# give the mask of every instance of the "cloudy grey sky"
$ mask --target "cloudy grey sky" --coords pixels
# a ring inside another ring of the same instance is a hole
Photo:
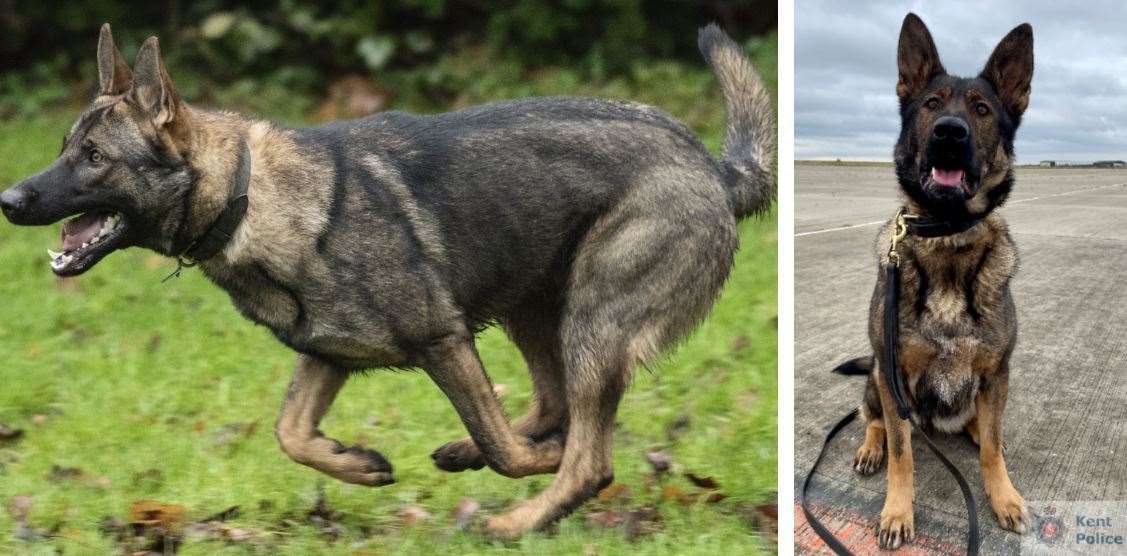
[[[1000,38],[1018,24],[1029,21],[1034,29],[1035,68],[1030,106],[1018,132],[1016,151],[1020,163],[1034,163],[1043,159],[1086,161],[1102,159],[1127,159],[1127,6],[1120,2],[1020,1],[1008,0],[974,1],[877,1],[871,2],[798,0],[796,10],[796,158],[889,160],[900,125],[894,86],[897,80],[896,47],[901,23],[908,10],[919,14],[931,31],[946,70],[954,75],[977,75]]]

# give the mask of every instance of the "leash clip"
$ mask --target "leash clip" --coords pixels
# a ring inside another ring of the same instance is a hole
[[[176,256],[177,265],[176,269],[166,277],[161,280],[161,284],[166,282],[174,277],[178,278],[181,276],[183,269],[195,267],[199,262],[184,255]]]
[[[899,266],[900,258],[897,248],[898,244],[906,237],[908,232],[906,222],[910,215],[906,215],[902,207],[898,212],[895,218],[895,223],[896,229],[891,238],[891,242],[888,254],[889,259],[894,266]]]

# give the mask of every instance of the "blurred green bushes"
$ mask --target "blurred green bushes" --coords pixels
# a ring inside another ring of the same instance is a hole
[[[0,118],[32,113],[72,96],[86,96],[95,79],[94,56],[98,26],[108,20],[125,55],[131,59],[145,37],[156,34],[179,85],[188,97],[225,102],[233,97],[293,103],[292,112],[309,109],[309,98],[323,94],[330,83],[348,74],[371,76],[382,85],[394,80],[395,91],[411,95],[426,91],[414,104],[441,106],[457,102],[460,90],[477,79],[522,78],[542,67],[565,68],[571,79],[597,82],[636,75],[641,60],[678,59],[700,65],[695,45],[696,28],[715,20],[742,42],[775,29],[776,3],[768,0],[695,1],[663,0],[423,0],[302,2],[295,0],[265,0],[242,2],[219,0],[130,2],[123,0],[53,1],[0,0]]]

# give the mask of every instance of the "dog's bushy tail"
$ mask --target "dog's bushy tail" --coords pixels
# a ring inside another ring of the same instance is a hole
[[[723,91],[727,109],[727,127],[722,159],[725,177],[737,219],[767,210],[776,194],[775,158],[777,147],[776,130],[771,95],[748,59],[744,50],[714,23],[699,30],[698,45],[704,57],[712,68]]]
[[[875,364],[874,357],[872,355],[853,359],[845,362],[833,369],[833,373],[849,376],[861,376],[870,374],[874,368]]]

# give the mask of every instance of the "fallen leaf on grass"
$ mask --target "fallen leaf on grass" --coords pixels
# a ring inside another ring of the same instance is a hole
[[[662,450],[654,450],[646,453],[646,459],[659,476],[669,471],[672,464],[672,457],[666,452]]]
[[[589,526],[605,528],[614,528],[621,524],[625,519],[622,513],[614,510],[605,510],[601,511],[588,513],[586,520]]]
[[[32,497],[28,495],[19,495],[11,498],[8,504],[8,512],[12,519],[16,522],[16,526],[13,532],[13,537],[19,540],[27,542],[35,542],[52,536],[48,531],[31,526],[28,519],[33,503]]]
[[[104,516],[101,520],[99,526],[99,531],[105,535],[120,539],[123,537],[126,527],[126,523],[118,517],[114,516]]]
[[[31,496],[27,495],[20,495],[10,498],[8,505],[8,512],[13,521],[24,523],[27,519],[33,504],[33,500]]]
[[[15,441],[19,439],[23,436],[24,432],[22,429],[13,428],[5,424],[0,423],[0,441]]]
[[[457,526],[462,529],[466,529],[471,524],[475,514],[481,509],[481,505],[477,500],[467,497],[462,497],[452,511],[452,515]]]
[[[731,343],[731,352],[739,352],[745,349],[751,345],[750,339],[746,336],[742,335],[736,337]]]
[[[750,506],[745,510],[749,522],[753,528],[763,534],[773,542],[778,544],[778,511],[776,503],[766,503],[751,507]]]
[[[696,486],[703,489],[714,490],[720,489],[718,483],[711,477],[702,477],[688,471],[685,476],[688,480]]]
[[[404,507],[399,511],[398,515],[400,522],[403,526],[410,526],[422,522],[426,522],[431,520],[431,514],[421,507],[413,505],[409,505]]]
[[[222,540],[235,543],[241,543],[251,541],[263,537],[264,533],[256,529],[233,526],[222,521],[209,518],[203,521],[189,525],[186,530],[187,535],[193,538],[211,540]]]
[[[728,498],[728,496],[722,492],[718,491],[712,491],[706,494],[704,499],[706,503],[717,503],[722,501]]]
[[[166,554],[175,553],[183,541],[185,508],[180,505],[163,503],[151,500],[138,500],[131,505],[129,527],[121,536],[119,540],[123,545],[123,549],[126,553],[139,552],[154,552]]]
[[[665,431],[667,438],[670,442],[673,442],[680,438],[683,433],[688,430],[691,424],[690,418],[686,415],[681,415],[666,426]]]
[[[331,508],[328,504],[323,485],[318,487],[318,496],[314,506],[307,514],[307,519],[322,535],[331,540],[335,540],[340,537],[343,532],[343,528],[338,521],[343,515]]]
[[[613,483],[599,492],[597,497],[600,502],[608,502],[620,497],[628,497],[629,493],[629,489],[624,484],[618,483]]]
[[[654,508],[644,507],[628,512],[625,522],[625,533],[628,541],[633,542],[644,536],[650,535],[661,529],[660,515]]]
[[[87,486],[95,488],[108,489],[112,486],[108,477],[92,475],[80,468],[74,467],[66,467],[53,464],[47,478],[51,483],[60,483],[70,481],[80,481]]]
[[[240,506],[236,505],[228,508],[222,511],[207,517],[200,521],[201,523],[214,522],[224,522],[237,517],[240,513]]]
[[[47,478],[50,482],[57,483],[69,480],[83,477],[85,473],[82,469],[74,467],[65,467],[53,464],[51,470]]]
[[[589,527],[609,529],[623,527],[627,540],[632,541],[660,530],[660,515],[654,508],[642,507],[632,510],[626,511],[606,510],[588,513],[586,520]]]
[[[694,504],[696,500],[696,496],[683,492],[678,486],[671,484],[662,485],[662,499],[666,501],[676,502],[684,506],[690,506]]]
[[[42,529],[32,527],[25,524],[17,524],[12,537],[25,542],[34,542],[46,539],[50,536],[48,532]]]
[[[41,414],[32,415],[31,422],[36,425],[39,426],[45,425],[48,419],[46,415]]]
[[[157,333],[152,335],[147,343],[145,348],[148,353],[152,353],[156,352],[159,348],[162,342],[162,334]]]
[[[229,423],[224,425],[212,436],[212,447],[224,447],[229,446],[239,440],[249,438],[257,430],[258,422],[243,422]]]
[[[132,524],[146,526],[160,526],[170,531],[174,531],[182,527],[185,514],[185,507],[175,504],[167,504],[151,500],[138,500],[131,505],[130,515]]]

